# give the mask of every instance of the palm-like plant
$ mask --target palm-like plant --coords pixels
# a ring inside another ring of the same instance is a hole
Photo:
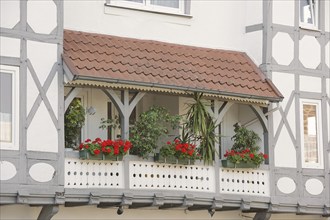
[[[189,108],[186,117],[186,122],[184,127],[188,129],[189,137],[195,142],[200,141],[200,150],[201,156],[205,164],[212,164],[214,156],[215,150],[215,143],[216,139],[215,130],[216,126],[213,119],[207,110],[205,103],[202,98],[204,93],[199,93],[195,92],[194,95],[194,103],[189,104]]]

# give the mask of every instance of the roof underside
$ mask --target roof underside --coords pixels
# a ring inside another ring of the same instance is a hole
[[[283,97],[272,83],[265,76],[245,53],[196,47],[146,40],[142,40],[66,30],[64,32],[64,50],[63,59],[69,70],[73,74],[74,79],[70,84],[84,84],[80,81],[92,82],[107,82],[109,86],[117,84],[135,86],[137,90],[141,87],[156,91],[167,90],[187,92],[199,91],[209,95],[240,98],[257,100],[280,101]],[[100,83],[93,84],[100,87]]]

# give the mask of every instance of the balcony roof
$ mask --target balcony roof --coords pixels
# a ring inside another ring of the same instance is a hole
[[[197,47],[147,40],[143,40],[75,31],[64,30],[64,49],[63,60],[68,69],[73,76],[71,84],[82,84],[86,83],[90,85],[97,81],[96,86],[105,86],[100,84],[109,83],[114,85],[120,85],[132,87],[138,90],[142,88],[147,91],[167,92],[169,90],[178,93],[199,91],[209,95],[218,96],[241,99],[249,99],[253,100],[277,102],[284,98],[273,84],[261,71],[245,53],[241,52]]]

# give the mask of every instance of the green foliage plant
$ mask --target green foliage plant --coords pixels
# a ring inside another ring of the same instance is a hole
[[[79,99],[75,98],[71,103],[67,110],[66,110],[64,118],[65,122],[65,147],[70,148],[76,148],[79,143],[79,142],[78,138],[85,121],[85,110],[81,103]]]
[[[130,131],[130,140],[134,148],[131,149],[130,154],[137,155],[141,157],[146,158],[151,154],[155,152],[159,138],[167,134],[169,128],[174,129],[178,128],[180,124],[180,115],[171,115],[166,108],[154,106],[147,111],[140,114],[138,119],[133,126]]]
[[[232,150],[239,151],[241,151],[245,149],[249,149],[251,152],[255,152],[260,150],[260,147],[256,144],[261,140],[260,138],[258,135],[258,134],[251,130],[248,130],[247,128],[236,123],[235,125],[234,123],[234,129],[235,135],[230,139],[234,140],[234,143],[232,147]]]
[[[233,141],[234,139],[234,143],[230,151],[227,150],[224,156],[228,160],[233,163],[235,164],[244,163],[251,163],[257,165],[255,166],[259,166],[264,160],[268,158],[268,155],[261,152],[259,152],[260,148],[257,144],[261,139],[260,138],[257,133],[251,130],[248,130],[247,128],[236,123],[235,125],[234,123],[234,130],[235,134],[232,138]]]
[[[187,131],[189,138],[194,142],[200,142],[199,150],[202,158],[204,160],[204,164],[209,164],[210,166],[213,162],[215,151],[215,146],[216,136],[215,131],[216,125],[212,117],[207,110],[207,107],[203,98],[203,93],[195,92],[193,96],[195,102],[188,104],[188,109],[186,117],[186,121],[184,127]]]

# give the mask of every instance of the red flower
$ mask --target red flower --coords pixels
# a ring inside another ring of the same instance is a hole
[[[79,149],[82,150],[84,146],[82,142],[79,146]]]
[[[91,139],[86,139],[85,142],[87,142],[87,143],[91,141]]]
[[[252,153],[248,155],[251,157],[249,158],[253,159],[254,158],[254,154]]]
[[[263,155],[264,159],[267,159],[269,157],[267,156],[269,155],[265,154]]]
[[[167,141],[167,144],[170,145],[172,143],[169,141]]]
[[[94,152],[95,156],[96,155],[100,154],[100,150],[99,149],[95,149]]]

